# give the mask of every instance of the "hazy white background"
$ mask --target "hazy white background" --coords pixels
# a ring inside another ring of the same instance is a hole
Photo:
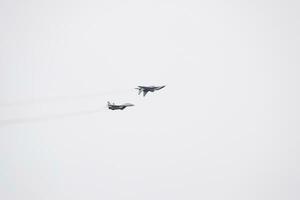
[[[300,74],[300,2],[295,0],[209,1],[124,1],[18,0],[0,0],[0,199],[7,200],[117,200],[121,199],[136,200],[192,200],[298,200],[300,196],[300,113],[300,84],[298,79]],[[140,97],[133,87],[143,85],[168,85],[163,90]],[[137,105],[122,111],[110,111],[104,107],[108,100],[118,103],[130,102]]]

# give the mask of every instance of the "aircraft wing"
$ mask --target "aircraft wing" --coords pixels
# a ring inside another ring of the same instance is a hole
[[[138,95],[140,95],[142,91],[141,88],[140,90],[139,88]]]
[[[149,92],[144,90],[143,92],[143,96],[144,96]]]

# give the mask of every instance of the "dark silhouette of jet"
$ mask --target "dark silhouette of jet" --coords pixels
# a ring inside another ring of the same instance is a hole
[[[126,109],[124,108],[131,106],[135,106],[133,104],[127,103],[119,105],[115,105],[113,102],[112,104],[108,101],[107,103],[108,109],[115,110],[121,110]]]
[[[153,92],[157,90],[159,90],[165,87],[166,86],[138,86],[138,88],[134,88],[138,90],[138,95],[142,94],[140,93],[143,92],[143,96],[144,96],[149,92]]]

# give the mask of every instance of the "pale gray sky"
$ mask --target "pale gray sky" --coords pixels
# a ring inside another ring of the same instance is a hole
[[[298,78],[300,74],[300,13],[300,2],[295,0],[211,1],[102,1],[54,0],[50,1],[30,0],[0,0],[0,199],[11,200],[120,200],[167,200],[221,200],[298,200],[300,196],[300,124],[300,84]],[[163,90],[148,94],[146,98],[139,96],[133,87],[144,85],[168,85]],[[107,100],[119,103],[133,102],[136,106],[121,111],[110,111],[105,108]]]

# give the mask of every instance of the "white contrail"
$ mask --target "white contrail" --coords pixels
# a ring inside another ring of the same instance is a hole
[[[62,101],[67,101],[77,99],[79,99],[94,98],[107,95],[114,94],[119,94],[124,93],[129,91],[131,89],[120,89],[118,90],[114,90],[102,92],[86,94],[77,95],[67,96],[58,96],[41,98],[24,100],[22,101],[9,102],[5,103],[0,103],[1,108],[2,107],[9,106],[18,106],[34,104],[43,103],[53,102]]]
[[[100,108],[92,110],[84,110],[75,112],[71,112],[58,114],[54,114],[41,116],[35,117],[26,117],[20,118],[6,119],[0,120],[0,126],[8,125],[12,124],[27,123],[35,122],[40,121],[45,121],[58,119],[75,116],[86,115],[93,114],[101,112],[105,110],[104,107],[102,108]]]

